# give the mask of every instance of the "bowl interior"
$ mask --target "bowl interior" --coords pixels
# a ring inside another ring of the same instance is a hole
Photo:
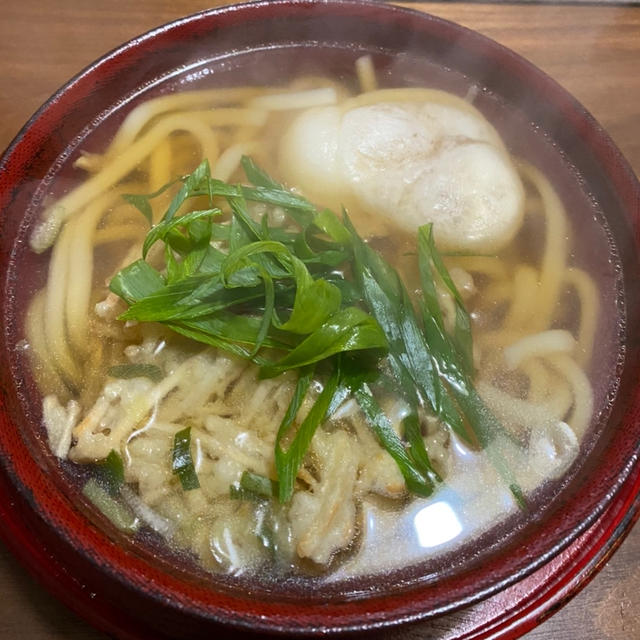
[[[628,334],[640,319],[637,232],[637,183],[606,135],[582,108],[546,76],[510,52],[475,34],[437,19],[375,4],[332,2],[326,4],[275,2],[209,12],[169,25],[124,46],[78,76],[36,115],[5,157],[0,192],[2,211],[2,259],[6,274],[2,304],[6,321],[2,381],[7,427],[0,439],[5,467],[19,491],[28,495],[44,526],[113,580],[113,597],[123,587],[192,619],[211,619],[271,629],[352,628],[439,614],[481,598],[529,573],[573,540],[604,508],[638,457],[638,339]],[[308,581],[259,581],[208,575],[186,556],[158,554],[160,542],[150,536],[141,546],[117,532],[79,496],[79,478],[50,454],[41,425],[40,398],[19,345],[24,336],[22,326],[28,298],[45,283],[48,255],[32,254],[26,241],[45,203],[62,195],[80,179],[73,163],[82,151],[98,152],[104,148],[128,112],[143,100],[176,91],[253,84],[283,84],[299,75],[326,74],[355,86],[354,61],[366,52],[373,57],[381,86],[434,86],[462,96],[474,94],[474,103],[500,131],[511,153],[541,168],[551,180],[569,212],[575,236],[575,262],[589,265],[599,282],[603,310],[592,368],[600,382],[595,390],[597,411],[577,462],[561,482],[550,483],[535,494],[527,513],[513,516],[454,554],[369,578],[318,585]],[[334,604],[330,613],[322,609],[326,603]]]

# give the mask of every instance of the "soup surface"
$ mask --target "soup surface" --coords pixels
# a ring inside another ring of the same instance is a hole
[[[27,316],[26,339],[43,401],[44,422],[53,454],[91,471],[82,492],[115,526],[136,537],[153,530],[172,548],[192,553],[205,569],[237,575],[269,568],[277,575],[321,575],[330,580],[389,570],[449,553],[521,510],[546,482],[560,479],[571,467],[605,393],[590,371],[595,335],[602,326],[598,287],[560,197],[540,169],[512,155],[497,130],[473,105],[473,91],[463,97],[433,88],[378,89],[370,58],[356,61],[358,85],[307,75],[276,89],[254,86],[175,93],[144,102],[129,113],[106,149],[78,158],[79,184],[46,209],[30,240],[33,251],[51,251],[47,285],[33,297]]]

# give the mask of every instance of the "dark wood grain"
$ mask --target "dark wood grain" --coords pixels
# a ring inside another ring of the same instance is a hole
[[[575,6],[436,3],[410,3],[411,8],[426,10],[479,31],[526,56],[572,92],[608,130],[636,171],[640,174],[640,6]],[[3,0],[0,15],[0,149],[6,147],[25,121],[52,92],[91,61],[126,40],[166,21],[222,3],[209,0],[82,0]],[[636,528],[605,568],[569,605],[526,636],[526,640],[632,640],[640,638],[640,527]],[[6,640],[104,640],[105,636],[92,630],[43,591],[0,546],[0,638]],[[437,630],[413,627],[406,637],[414,639],[438,638]]]

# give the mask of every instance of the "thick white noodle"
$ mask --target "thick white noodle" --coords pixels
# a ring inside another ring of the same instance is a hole
[[[520,364],[530,358],[544,356],[557,353],[572,353],[577,345],[571,333],[565,330],[549,330],[526,336],[504,348],[504,359],[509,369],[513,370],[520,366]]]
[[[174,111],[190,111],[196,108],[210,108],[243,101],[268,90],[260,87],[237,87],[198,91],[180,92],[146,101],[133,109],[126,117],[110,145],[106,155],[117,155],[129,147],[151,120],[161,115]]]
[[[567,253],[567,241],[568,227],[565,209],[559,197],[546,177],[535,167],[527,163],[521,162],[518,166],[520,173],[531,182],[541,196],[545,218],[545,250],[541,261],[539,294],[536,303],[536,313],[532,320],[532,330],[544,330],[550,326],[560,293],[566,267]]]
[[[44,213],[43,221],[35,228],[30,241],[32,249],[38,253],[42,252],[52,245],[64,222],[131,172],[151,153],[156,146],[176,131],[187,131],[193,134],[201,145],[202,157],[207,158],[212,162],[218,157],[217,137],[211,127],[251,123],[255,125],[262,125],[266,120],[267,112],[254,109],[224,108],[212,111],[202,111],[169,115],[155,123],[149,131],[135,141],[127,149],[110,159],[101,170],[61,199]]]
[[[248,108],[261,109],[269,111],[285,111],[305,109],[336,104],[338,100],[338,95],[335,87],[321,87],[307,90],[274,94],[261,95],[251,99],[248,103]]]
[[[361,92],[363,93],[377,90],[378,86],[375,69],[371,55],[366,55],[357,59],[355,63],[355,67]]]
[[[539,275],[535,268],[528,265],[519,265],[515,270],[513,281],[513,299],[504,322],[505,327],[514,329],[527,327],[537,312],[537,299]]]
[[[81,354],[85,353],[87,346],[90,299],[93,281],[94,235],[97,224],[104,214],[106,209],[118,196],[114,193],[108,193],[92,201],[83,212],[68,223],[67,228],[71,236],[69,244],[72,249],[68,255],[69,265],[67,279],[50,283],[56,293],[66,299],[65,312],[65,321],[67,334],[73,350]]]
[[[235,172],[239,169],[241,161],[243,155],[252,155],[261,147],[260,142],[253,141],[240,142],[228,147],[219,157],[217,161],[211,170],[212,177],[223,181],[229,181]]]
[[[561,354],[546,357],[549,364],[561,373],[567,380],[572,388],[574,396],[574,404],[572,412],[567,421],[579,439],[583,436],[590,424],[592,419],[594,404],[593,391],[590,382],[583,369],[569,356]]]
[[[586,366],[591,358],[597,325],[600,304],[597,287],[590,276],[580,268],[568,268],[565,273],[565,282],[575,288],[580,301],[580,319],[578,333],[578,349],[576,355],[577,362],[582,366]]]
[[[70,258],[73,253],[71,242],[73,234],[71,228],[64,228],[52,252],[46,289],[44,316],[45,320],[44,326],[47,349],[56,368],[64,380],[74,386],[81,381],[81,371],[71,351],[66,330],[66,299],[64,285],[68,280],[70,267]]]
[[[34,297],[29,306],[26,316],[26,334],[30,357],[32,358],[35,377],[41,387],[49,390],[63,400],[68,396],[68,388],[59,373],[46,342],[44,313],[46,300],[46,289],[41,289]]]

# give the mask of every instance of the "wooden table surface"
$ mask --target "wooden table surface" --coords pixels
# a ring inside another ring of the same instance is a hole
[[[601,6],[459,3],[413,3],[405,4],[457,22],[493,38],[531,60],[573,93],[608,130],[636,171],[640,175],[640,6]],[[164,22],[223,3],[207,0],[2,0],[0,19],[0,150],[6,147],[22,125],[47,97],[80,69],[110,49],[132,37]],[[640,529],[638,525],[603,571],[566,607],[524,638],[528,640],[627,640],[640,639]],[[45,593],[0,545],[0,637],[4,640],[105,640],[105,636],[93,630]],[[430,632],[421,633],[417,627],[411,638],[437,638]]]

